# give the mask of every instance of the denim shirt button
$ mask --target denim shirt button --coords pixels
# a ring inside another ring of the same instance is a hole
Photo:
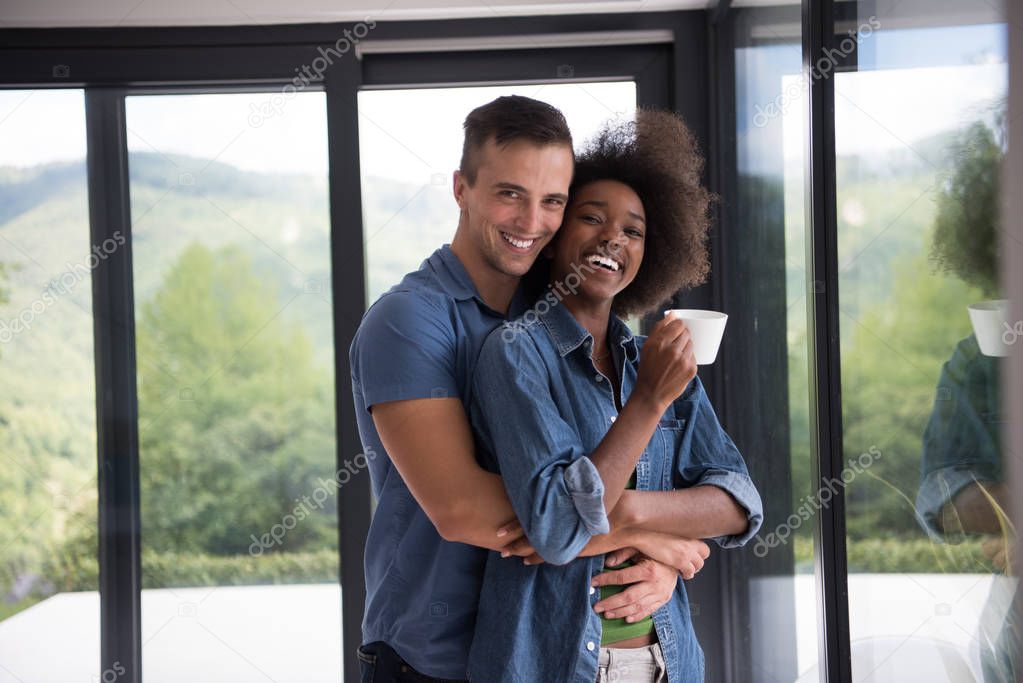
[[[611,416],[610,417],[610,422],[615,422],[616,418],[617,417],[613,415]]]
[[[592,595],[596,592],[596,591],[595,587],[591,586],[589,589],[589,594]]]
[[[602,382],[604,378],[602,375],[598,374],[593,378],[598,382]]]
[[[595,645],[593,641],[589,641],[586,645],[587,650],[591,652],[595,650]]]

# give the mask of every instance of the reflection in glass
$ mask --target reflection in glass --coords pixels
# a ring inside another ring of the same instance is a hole
[[[337,499],[352,473],[336,470],[325,104],[322,93],[308,92],[291,97],[278,115],[253,121],[251,116],[271,94],[161,95],[126,99],[131,187],[139,406],[143,594],[142,605],[143,675],[147,681],[250,681],[260,679],[336,682],[340,677],[340,593],[338,584]]]
[[[999,163],[1006,145],[1003,131],[1006,84],[1005,24],[992,3],[960,3],[950,17],[921,4],[861,3],[860,22],[873,18],[878,28],[860,42],[857,69],[835,75],[843,422],[845,456],[849,463],[870,452],[869,464],[847,486],[847,543],[853,679],[900,682],[912,675],[922,680],[990,683],[1014,680],[1006,644],[1014,626],[1006,616],[1016,585],[1005,559],[1010,533],[1003,515],[1005,492],[1002,476],[1000,364],[998,344],[986,348],[989,335],[998,343],[1009,321],[998,319],[998,263]]]

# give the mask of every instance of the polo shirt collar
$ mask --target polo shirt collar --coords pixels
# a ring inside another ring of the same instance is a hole
[[[482,307],[496,315],[510,319],[516,318],[527,310],[530,303],[524,294],[522,287],[517,288],[510,303],[507,317],[491,308],[482,298],[464,265],[451,249],[450,244],[445,244],[434,252],[427,261],[443,291],[457,301],[465,301],[474,298]]]
[[[445,244],[434,252],[427,260],[441,287],[453,299],[461,301],[473,298],[480,299],[478,292],[465,267],[451,249],[450,244]]]

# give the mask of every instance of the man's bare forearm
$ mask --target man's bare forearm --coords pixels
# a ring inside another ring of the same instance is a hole
[[[449,517],[445,525],[445,539],[494,550],[501,550],[511,539],[496,536],[497,530],[516,517],[500,476],[481,469],[467,480],[461,490],[457,501],[453,502],[449,509]]]
[[[696,539],[714,538],[720,536],[738,535],[746,531],[748,524],[746,512],[729,493],[716,486],[707,485],[669,491],[625,491],[617,512],[623,526]]]
[[[384,448],[414,497],[444,539],[497,550],[513,539],[497,536],[497,529],[516,517],[500,477],[481,468],[475,457],[472,433],[461,401],[455,397],[387,402],[374,405],[372,415]]]

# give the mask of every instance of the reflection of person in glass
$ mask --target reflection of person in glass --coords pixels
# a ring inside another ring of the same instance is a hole
[[[1001,575],[995,577],[977,632],[985,683],[1015,681],[1013,655],[1018,628],[1011,605],[1017,585],[1011,565],[1013,534],[1007,515],[1007,489],[1003,469],[1001,441],[1002,415],[999,381],[1003,361],[992,355],[984,355],[975,332],[960,341],[941,371],[932,413],[924,433],[920,488],[916,497],[919,521],[931,537],[941,542],[959,543],[967,534],[987,536],[983,548]],[[957,150],[952,178],[938,199],[938,211],[932,256],[940,268],[979,288],[988,297],[997,292],[998,172],[1001,150],[988,126],[979,123],[968,129]]]

